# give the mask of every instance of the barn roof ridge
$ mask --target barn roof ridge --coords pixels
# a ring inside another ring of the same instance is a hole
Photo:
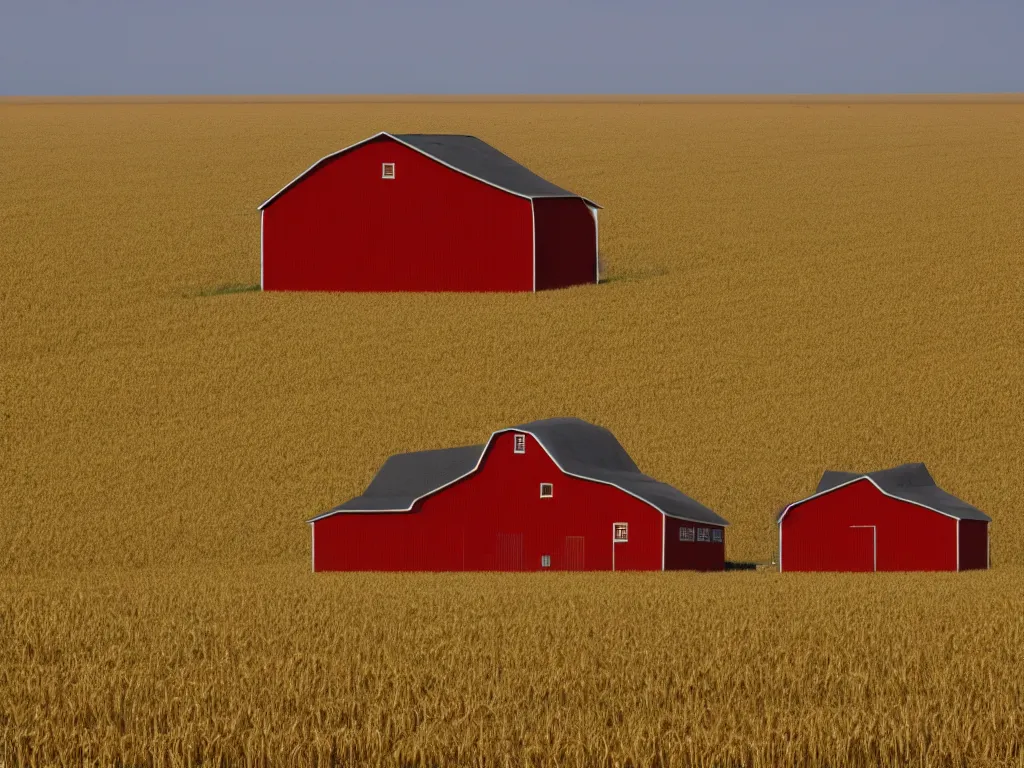
[[[545,179],[478,137],[468,134],[397,134],[381,131],[374,135],[322,157],[259,206],[257,210],[262,210],[322,165],[339,156],[381,137],[389,138],[459,173],[506,192],[529,200],[549,198],[578,198],[593,208],[600,209],[600,205],[590,199],[564,189]]]
[[[868,480],[883,494],[895,499],[908,502],[959,520],[970,520],[991,521],[990,517],[966,502],[941,489],[922,462],[912,462],[866,473],[825,470],[813,495],[787,505],[777,516],[776,522],[781,522],[790,508],[861,480]]]
[[[669,485],[642,473],[612,433],[605,428],[578,418],[560,417],[540,420],[496,430],[484,445],[449,448],[396,454],[387,459],[364,493],[308,521],[312,522],[338,513],[351,512],[398,512],[411,510],[416,502],[476,472],[487,449],[498,435],[509,432],[530,433],[565,474],[579,478],[612,486],[647,503],[666,516],[700,523],[727,526],[728,522],[708,508]]]

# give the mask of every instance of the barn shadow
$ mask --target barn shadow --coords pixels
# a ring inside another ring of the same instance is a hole
[[[775,567],[773,563],[769,562],[727,561],[725,563],[725,571],[747,571],[770,570]]]
[[[725,561],[725,570],[729,571],[742,570],[756,570],[757,566],[757,563],[751,562]]]

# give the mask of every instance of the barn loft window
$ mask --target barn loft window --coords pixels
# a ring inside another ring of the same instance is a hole
[[[695,528],[684,526],[679,529],[679,537],[680,541],[691,542],[695,541]]]
[[[540,483],[540,498],[553,498],[553,483]]]
[[[628,523],[613,523],[613,542],[617,543],[622,542],[628,542]]]
[[[712,529],[712,542],[723,542],[723,534],[722,530],[718,529]]]
[[[382,163],[382,179],[395,179],[395,163]]]
[[[519,454],[524,454],[526,445],[525,440],[526,435],[522,434],[515,434],[514,439],[514,453]]]
[[[542,555],[541,560],[541,568],[549,568],[551,563],[551,559],[550,555]]]
[[[697,542],[710,542],[710,530],[706,528],[697,528]]]

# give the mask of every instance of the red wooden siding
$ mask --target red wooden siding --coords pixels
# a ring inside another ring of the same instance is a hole
[[[917,505],[887,497],[865,478],[789,509],[781,523],[782,571],[858,571],[871,570],[872,529],[854,526],[874,526],[877,539],[877,571],[923,571],[956,570],[957,545],[957,520]]]
[[[988,567],[988,522],[980,520],[961,520],[959,535],[960,570],[984,569]]]
[[[541,557],[550,556],[550,570],[608,570],[612,568],[613,523],[629,523],[628,542],[615,544],[615,570],[661,570],[663,515],[651,506],[614,487],[563,475],[535,438],[528,435],[525,454],[513,453],[513,432],[496,436],[476,473],[417,503],[412,513],[340,513],[314,523],[314,570],[478,571],[497,570],[542,571]],[[672,566],[706,569],[706,561],[697,556],[690,565],[682,556]],[[553,497],[541,499],[540,483],[553,483]],[[715,545],[706,544],[709,554]]]
[[[533,286],[533,256],[531,202],[459,173],[389,138],[383,136],[336,157],[293,186],[263,210],[263,288],[267,290],[388,291],[530,291]],[[395,179],[382,179],[382,163],[395,162]]]
[[[724,571],[725,559],[724,529],[710,524],[684,521],[666,516],[665,563],[665,570],[684,569],[706,571]],[[696,529],[694,533],[694,541],[680,541],[680,531],[681,527],[694,528],[704,528],[710,531],[721,531],[722,542],[705,542],[697,541]]]
[[[586,559],[585,558],[585,536],[567,536],[564,540],[563,562],[565,570],[585,570]]]
[[[597,279],[597,235],[595,221],[591,210],[583,200],[576,198],[534,199],[534,222],[536,241],[536,286],[538,290],[560,288],[580,284],[595,283]]]

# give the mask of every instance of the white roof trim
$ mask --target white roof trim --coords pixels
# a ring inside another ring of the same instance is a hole
[[[875,480],[866,475],[849,480],[833,487],[816,493],[806,498],[789,504],[782,512],[777,521],[777,526],[781,524],[786,515],[792,508],[857,482],[867,480],[883,495],[901,502],[918,506],[952,519],[959,520],[958,517],[916,501],[909,500],[887,492],[879,486]]]
[[[562,467],[535,433],[519,428],[510,427],[494,431],[485,444],[476,464],[470,471],[414,499],[407,508],[398,509],[358,510],[354,509],[329,511],[306,521],[310,524],[337,514],[360,513],[395,513],[410,512],[418,502],[476,473],[494,440],[498,435],[509,432],[517,432],[531,435],[537,442],[560,471],[567,476],[614,487],[648,505],[666,517],[682,520],[696,524],[717,527],[728,527],[728,522],[724,525],[670,515],[653,503],[612,482],[569,472]]]
[[[257,210],[262,210],[296,184],[315,169],[322,163],[334,157],[338,156],[369,142],[383,135],[389,135],[383,132],[380,132],[368,138],[355,143],[335,152],[321,158],[283,187],[259,206]]]
[[[529,200],[540,199],[581,199],[589,206],[600,209],[598,204],[582,196],[570,194],[562,196],[530,196],[510,190],[455,167],[387,132],[381,131],[376,134],[323,157],[308,168],[260,205],[257,210],[262,210],[309,174],[323,163],[360,146],[381,137],[386,137],[422,155],[435,162],[461,174],[492,187],[521,198]]]

